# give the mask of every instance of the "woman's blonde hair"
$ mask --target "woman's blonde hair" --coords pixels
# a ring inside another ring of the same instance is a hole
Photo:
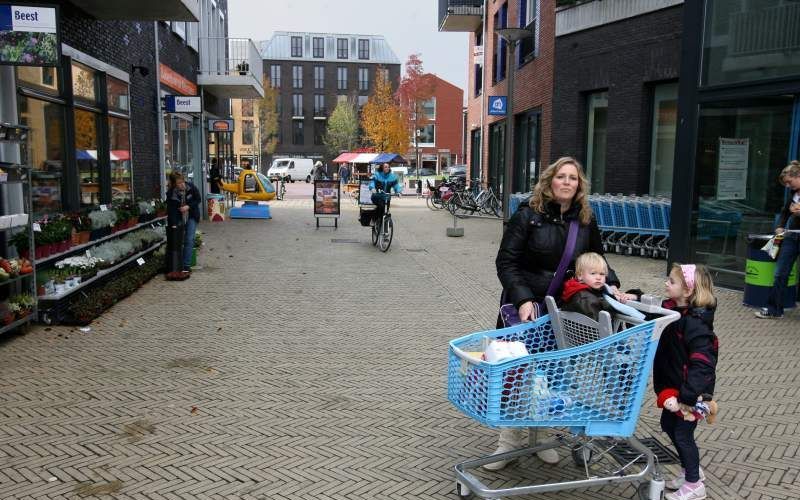
[[[583,274],[584,271],[591,271],[596,269],[600,269],[607,274],[608,270],[607,264],[604,258],[600,254],[593,252],[586,252],[579,256],[576,262],[576,267],[575,271],[576,275]]]
[[[715,307],[717,301],[713,294],[713,281],[710,274],[705,266],[696,264],[694,277],[695,285],[688,299],[689,304],[694,307]],[[688,290],[689,287],[683,275],[680,263],[673,263],[670,274],[680,282],[683,288]]]
[[[574,165],[578,173],[579,181],[579,185],[573,200],[573,204],[578,204],[580,208],[578,220],[581,224],[586,225],[590,223],[592,216],[592,211],[588,199],[589,189],[589,184],[583,170],[582,166],[578,161],[571,157],[562,157],[557,160],[548,167],[541,175],[534,189],[532,198],[530,202],[530,207],[540,213],[546,213],[546,205],[554,199],[551,184],[553,179],[564,165],[570,164]]]
[[[168,184],[170,188],[175,188],[177,184],[180,180],[184,180],[184,177],[182,173],[175,171],[174,171],[169,174],[168,179]]]
[[[788,177],[796,177],[800,176],[800,163],[796,160],[792,160],[789,165],[784,168],[779,176],[779,181],[782,185],[786,183]]]

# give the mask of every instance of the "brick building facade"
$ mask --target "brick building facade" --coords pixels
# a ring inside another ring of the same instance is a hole
[[[680,71],[682,5],[606,22],[598,15],[594,24],[576,25],[564,21],[555,39],[555,73],[553,102],[552,157],[573,156],[583,163],[592,182],[592,192],[668,194],[671,190],[674,126],[677,107],[677,81]],[[580,6],[561,10],[557,15],[567,17],[572,9],[588,8]]]
[[[418,122],[418,127],[421,141],[425,138],[432,142],[419,142],[419,152],[423,168],[433,168],[438,173],[444,173],[447,168],[455,164],[464,163],[463,124],[463,113],[464,91],[458,87],[442,79],[435,75],[431,75],[435,82],[435,87],[433,99],[425,104],[425,112]],[[416,152],[414,146],[414,139],[412,136],[412,145],[408,152],[407,157],[411,166],[416,166]]]

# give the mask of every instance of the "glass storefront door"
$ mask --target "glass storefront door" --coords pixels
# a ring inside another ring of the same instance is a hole
[[[775,218],[783,204],[784,188],[777,182],[777,176],[787,163],[790,150],[792,117],[794,96],[774,97],[704,104],[700,106],[696,158],[695,199],[693,206],[692,254],[697,262],[704,263],[717,273],[717,280],[720,284],[738,287],[742,286],[745,267],[747,234],[772,233]]]
[[[591,185],[591,193],[605,193],[605,185],[606,155],[608,104],[608,91],[591,93],[588,97],[587,143],[586,173]]]

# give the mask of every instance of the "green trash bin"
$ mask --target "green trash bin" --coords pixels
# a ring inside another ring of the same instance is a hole
[[[765,252],[761,249],[773,235],[769,234],[752,234],[747,237],[748,244],[743,304],[752,307],[766,307],[774,280],[776,262]],[[784,309],[795,307],[797,298],[798,276],[797,262],[795,262],[790,274],[784,294]]]

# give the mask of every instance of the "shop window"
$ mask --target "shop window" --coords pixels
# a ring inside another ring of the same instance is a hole
[[[132,199],[132,178],[131,159],[130,136],[130,123],[127,119],[123,119],[114,117],[109,117],[109,138],[111,179],[112,199],[117,200]]]
[[[291,57],[302,57],[303,53],[302,48],[302,36],[291,36]]]
[[[324,38],[320,37],[313,37],[313,58],[324,58]]]
[[[16,66],[17,76],[17,80],[19,85],[52,95],[59,95],[59,90],[58,68],[50,67]]]
[[[370,52],[369,47],[369,43],[370,43],[369,39],[358,39],[358,58],[361,60],[369,60],[369,54]]]
[[[677,82],[655,86],[654,90],[650,172],[650,194],[656,196],[671,196],[674,164],[674,154],[676,139],[678,88]]]
[[[314,66],[314,88],[319,90],[320,89],[324,89],[324,66]]]
[[[701,80],[703,85],[714,85],[761,80],[800,75],[800,60],[798,56],[798,41],[800,34],[800,2],[779,0],[765,0],[742,2],[726,0],[706,0],[706,7]]]
[[[348,59],[348,40],[345,38],[337,38],[337,59]]]
[[[755,98],[742,102],[718,102],[701,105],[699,113],[695,176],[695,205],[691,209],[697,218],[692,224],[691,250],[694,262],[704,263],[717,272],[715,283],[727,286],[741,286],[746,266],[747,234],[768,234],[772,232],[775,219],[783,206],[785,188],[778,183],[777,176],[787,163],[787,154],[790,149],[793,96],[778,96],[768,98]]]
[[[607,91],[593,93],[588,95],[587,139],[586,174],[590,181],[592,193],[603,193],[605,189],[606,155],[607,131],[608,99]]]
[[[100,204],[100,178],[97,154],[98,144],[98,114],[79,109],[74,109],[76,159],[80,189],[80,206],[88,206]]]
[[[347,90],[347,67],[337,67],[337,90]]]
[[[63,210],[63,190],[65,159],[64,132],[65,117],[63,105],[27,97],[19,96],[18,101],[20,123],[30,127],[29,156],[28,160],[32,169],[32,189],[33,211],[37,214],[59,213]]]
[[[435,147],[435,124],[427,124],[418,128],[417,132],[418,142],[420,147]]]
[[[97,102],[97,75],[95,71],[81,64],[72,63],[72,75],[73,93],[76,100],[88,102],[93,104]]]
[[[496,194],[502,197],[502,189],[504,177],[505,163],[505,121],[490,124],[489,131],[489,163],[487,184],[493,188]]]
[[[242,144],[246,146],[250,146],[253,144],[254,128],[254,124],[252,120],[242,120]]]
[[[194,138],[192,132],[192,121],[177,115],[166,114],[164,118],[165,142],[164,146],[165,154],[165,172],[168,176],[173,170],[182,173],[187,180],[194,181]],[[219,147],[226,143],[225,134],[217,134],[222,144],[216,145]]]
[[[109,109],[120,112],[125,112],[126,114],[129,110],[129,104],[128,83],[109,76],[107,78],[107,97]]]
[[[513,178],[513,192],[530,192],[535,185],[537,180],[539,166],[540,128],[540,112],[536,110],[525,113],[516,117],[514,133],[515,151],[515,166]]]
[[[292,141],[293,145],[304,145],[304,124],[303,120],[293,120],[292,125]]]

